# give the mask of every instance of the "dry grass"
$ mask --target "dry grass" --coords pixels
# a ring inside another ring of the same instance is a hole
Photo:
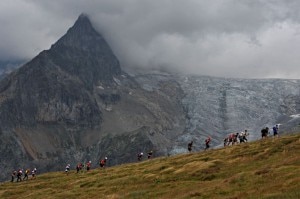
[[[107,198],[111,199],[128,198],[220,198],[236,199],[234,198],[261,198],[278,199],[285,198],[289,199],[300,198],[300,134],[296,134],[275,139],[264,140],[203,152],[166,157],[159,158],[131,164],[126,164],[109,168],[92,170],[88,173],[83,173],[77,174],[73,170],[68,176],[61,172],[56,172],[39,175],[36,179],[18,183],[12,183],[8,182],[0,185],[0,198],[91,198]]]

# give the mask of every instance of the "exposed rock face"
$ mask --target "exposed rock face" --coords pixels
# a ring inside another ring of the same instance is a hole
[[[179,84],[175,82],[164,83],[156,91],[147,91],[139,87],[137,82],[121,70],[119,63],[112,51],[101,35],[94,30],[87,16],[81,15],[71,29],[48,50],[42,52],[32,60],[0,82],[0,138],[1,161],[0,165],[6,173],[2,173],[1,179],[7,179],[12,169],[37,166],[40,171],[59,170],[64,168],[65,164],[70,163],[75,167],[78,162],[91,160],[97,166],[99,159],[105,156],[109,157],[108,165],[112,165],[136,160],[136,154],[140,151],[154,150],[156,156],[167,153],[168,148],[171,148],[172,139],[176,135],[181,134],[184,130],[185,115],[180,104],[180,99],[183,95]]]
[[[66,35],[65,35],[57,42],[52,46],[49,55],[54,64],[59,65],[61,69],[68,73],[77,77],[81,80],[88,89],[92,89],[94,84],[100,82],[103,84],[111,84],[113,81],[113,76],[117,76],[121,74],[121,70],[119,62],[106,42],[100,34],[95,31],[90,22],[87,16],[82,14],[78,19],[72,28],[69,29]]]
[[[91,92],[94,85],[99,84],[108,85],[113,83],[113,77],[121,74],[120,64],[105,41],[93,28],[87,16],[81,15],[76,22],[60,40],[52,46],[50,50],[44,51],[27,64],[4,80],[0,87],[2,106],[5,110],[10,110],[15,108],[14,112],[8,111],[4,111],[1,117],[1,121],[8,119],[1,126],[13,127],[17,124],[28,126],[33,126],[37,123],[52,123],[63,122],[67,124],[78,125],[86,125],[90,127],[100,125],[101,121],[101,112]]]

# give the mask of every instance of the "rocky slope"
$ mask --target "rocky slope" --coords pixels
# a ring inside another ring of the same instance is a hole
[[[166,153],[172,142],[178,135],[182,134],[184,129],[185,115],[180,105],[183,94],[178,82],[170,81],[159,84],[159,89],[152,91],[143,90],[136,81],[121,70],[119,63],[112,51],[101,35],[96,32],[86,15],[81,15],[72,28],[48,50],[42,52],[32,60],[19,69],[8,76],[0,82],[0,131],[1,167],[6,172],[1,174],[3,180],[11,170],[24,167],[38,167],[40,171],[53,170],[59,170],[67,163],[74,165],[78,162],[91,160],[95,164],[101,158],[108,156],[110,165],[136,160],[135,154],[140,151],[154,150],[156,155],[161,155]]]

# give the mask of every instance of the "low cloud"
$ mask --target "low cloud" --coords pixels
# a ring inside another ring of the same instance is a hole
[[[210,1],[182,0],[115,0],[109,1],[101,0],[97,1],[89,0],[64,0],[58,1],[17,0],[13,1],[5,0],[0,2],[0,23],[1,27],[0,59],[30,59],[44,49],[48,48],[64,34],[82,12],[87,13],[95,27],[106,39],[119,59],[123,67],[163,69],[182,73],[228,77],[257,78],[273,77],[280,78],[299,78],[300,72],[299,61],[297,53],[300,49],[300,15],[297,9],[300,5],[300,1],[294,0],[287,1],[267,0],[247,0],[243,1],[235,0],[224,1],[220,0]]]

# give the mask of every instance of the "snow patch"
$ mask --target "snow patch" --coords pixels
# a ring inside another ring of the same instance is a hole
[[[113,80],[120,86],[121,85],[121,81],[118,79],[114,77],[113,76]]]
[[[105,110],[109,112],[112,111],[112,107],[110,106],[106,107]]]
[[[295,115],[290,115],[290,117],[295,118],[300,118],[300,114],[293,114]]]

